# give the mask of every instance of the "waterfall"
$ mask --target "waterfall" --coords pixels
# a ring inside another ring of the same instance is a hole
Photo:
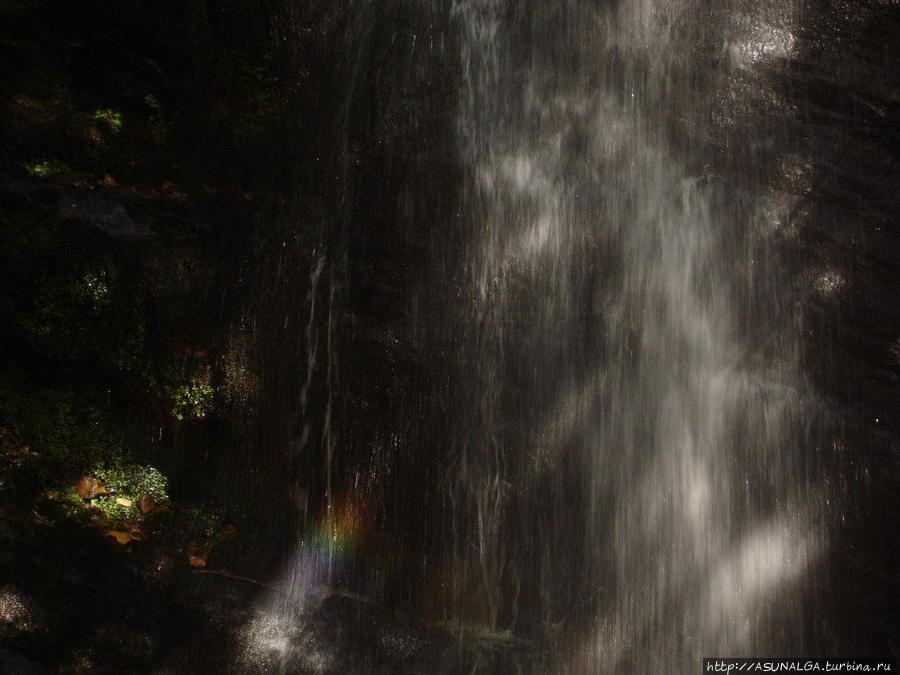
[[[761,280],[776,263],[767,246],[773,196],[764,164],[747,153],[744,182],[715,173],[708,102],[729,93],[730,73],[790,48],[791,3],[725,3],[715,8],[690,0],[638,0],[627,2],[516,3],[499,0],[456,0],[451,11],[459,27],[462,80],[458,118],[459,153],[465,167],[464,216],[468,224],[466,339],[459,374],[459,423],[445,489],[454,520],[452,549],[457,573],[448,612],[496,631],[535,632],[550,638],[580,634],[580,646],[558,664],[565,672],[692,672],[704,656],[801,653],[809,602],[802,579],[826,546],[815,463],[808,455],[796,324],[772,321],[778,287]],[[742,138],[734,152],[765,138]]]

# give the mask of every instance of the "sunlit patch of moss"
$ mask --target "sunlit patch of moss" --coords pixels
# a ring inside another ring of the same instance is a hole
[[[100,511],[107,519],[118,521],[132,520],[139,516],[139,501],[142,495],[149,495],[158,504],[168,500],[167,479],[159,470],[152,466],[129,463],[121,455],[97,464],[91,469],[90,474],[101,483],[106,492],[91,499],[86,503],[75,494],[74,499],[69,495],[70,500],[76,508]]]
[[[60,490],[54,490],[48,491],[45,495],[46,499],[56,504],[61,515],[66,518],[80,523],[84,525],[90,525],[94,521],[98,520],[98,512],[92,509],[90,503],[84,501],[77,493],[73,486]]]
[[[176,388],[172,394],[174,404],[171,415],[180,421],[191,419],[203,419],[212,409],[213,403],[214,389],[210,383],[199,378],[194,378],[189,383]]]
[[[94,119],[107,125],[111,133],[115,135],[121,132],[123,124],[123,117],[121,112],[111,109],[101,109],[94,112]]]
[[[105,516],[111,520],[128,520],[137,516],[138,512],[136,503],[124,504],[120,504],[116,497],[102,496],[91,500],[90,505],[102,512]]]
[[[84,501],[77,493],[74,487],[70,486],[60,491],[54,491],[52,495],[48,494],[48,497],[60,504],[66,514],[70,516],[79,515],[84,508]]]
[[[131,464],[118,460],[95,465],[90,474],[99,480],[110,493],[111,498],[126,498],[135,504],[140,496],[145,494],[151,496],[157,503],[168,500],[167,485],[167,478],[157,468],[147,465]]]
[[[73,173],[71,167],[65,162],[58,160],[43,160],[29,163],[23,166],[31,176],[44,178],[71,175]]]

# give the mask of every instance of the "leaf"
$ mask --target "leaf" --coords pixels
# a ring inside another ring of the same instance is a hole
[[[205,568],[207,563],[207,559],[209,552],[209,548],[195,545],[191,545],[185,548],[188,556],[188,562],[191,567],[198,568]]]
[[[140,541],[144,538],[140,532],[131,533],[118,530],[106,530],[103,535],[113,539],[119,544],[124,546],[134,541]]]

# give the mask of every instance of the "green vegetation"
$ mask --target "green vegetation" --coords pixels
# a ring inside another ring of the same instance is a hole
[[[159,145],[163,145],[169,142],[171,139],[175,125],[175,121],[172,117],[165,114],[161,105],[156,96],[152,94],[148,94],[144,99],[145,103],[150,110],[147,127],[154,142]]]
[[[101,270],[97,272],[89,272],[82,278],[81,283],[82,297],[89,299],[95,312],[101,311],[109,302],[109,287],[106,280],[107,274],[105,270]]]
[[[68,359],[79,359],[91,354],[104,354],[120,337],[129,332],[130,316],[113,316],[112,274],[99,264],[85,266],[83,270],[54,274],[45,274],[35,280],[30,305],[21,318],[21,326],[25,333],[36,345],[59,358]]]
[[[91,402],[92,395],[85,391],[62,385],[40,387],[30,384],[22,373],[15,373],[8,369],[0,375],[0,418],[9,430],[10,435],[20,443],[29,447],[40,457],[40,472],[48,477],[80,472],[97,463],[123,454],[123,441],[112,431],[105,416],[97,406]]]
[[[94,119],[100,122],[105,123],[111,132],[115,135],[119,134],[121,132],[123,124],[123,117],[121,112],[111,109],[101,109],[94,112]]]
[[[25,164],[24,167],[29,174],[33,176],[42,178],[57,177],[64,177],[72,174],[73,172],[70,166],[65,162],[58,160],[43,160]]]
[[[195,506],[187,506],[177,511],[162,515],[172,535],[173,533],[180,543],[194,543],[202,545],[209,545],[214,543],[222,531],[222,521],[217,515],[206,509]]]
[[[188,383],[175,388],[172,394],[174,404],[172,415],[180,421],[192,419],[202,419],[212,410],[214,390],[210,383],[195,378]]]
[[[167,485],[167,479],[160,471],[152,466],[126,463],[123,458],[119,457],[114,460],[95,466],[90,473],[95,477],[115,496],[129,498],[136,502],[141,495],[148,495],[158,502],[168,500]]]

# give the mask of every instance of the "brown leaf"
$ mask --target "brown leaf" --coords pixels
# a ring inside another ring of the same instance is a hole
[[[206,567],[209,548],[196,545],[188,545],[185,550],[188,556],[188,561],[190,566],[196,568],[202,568]]]
[[[134,534],[117,530],[106,530],[103,535],[113,539],[118,543],[123,546],[135,541],[140,541],[142,538]]]

